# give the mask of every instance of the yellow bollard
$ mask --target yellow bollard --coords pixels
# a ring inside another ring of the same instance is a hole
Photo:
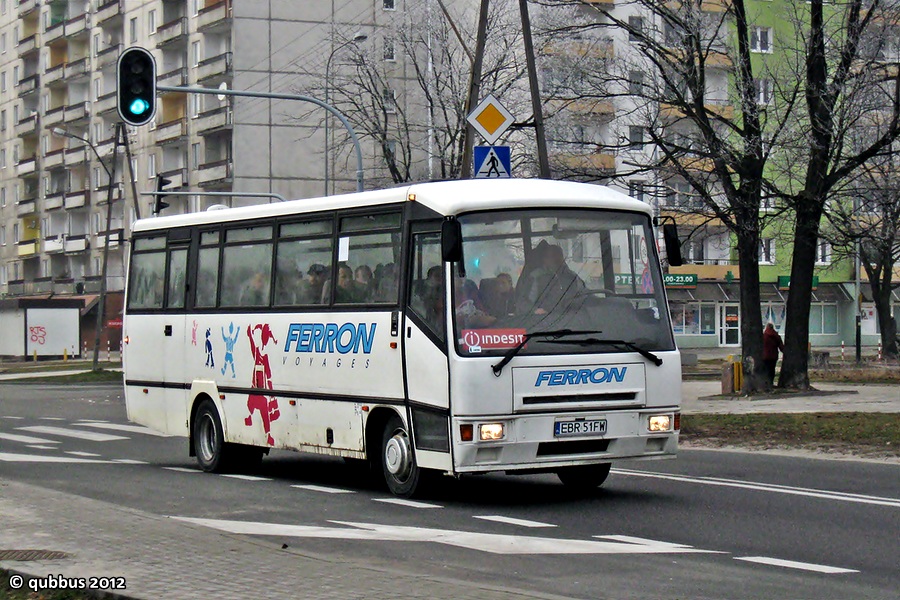
[[[63,357],[64,362],[67,362],[68,356],[67,352],[67,348],[64,348]]]
[[[734,384],[735,392],[739,393],[742,389],[743,380],[742,363],[739,361],[734,361]]]
[[[37,352],[36,350],[33,350],[33,361],[36,362],[37,362],[38,359]]]

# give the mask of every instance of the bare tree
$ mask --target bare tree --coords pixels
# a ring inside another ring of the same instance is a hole
[[[735,236],[740,267],[742,339],[745,369],[754,375],[745,382],[745,392],[761,387],[761,326],[758,259],[760,235],[772,213],[760,214],[761,204],[777,198],[793,219],[793,255],[785,334],[786,350],[779,385],[808,388],[808,329],[813,273],[820,224],[827,200],[870,159],[887,153],[900,132],[899,82],[897,61],[885,61],[887,46],[897,36],[896,2],[873,0],[786,2],[779,6],[780,35],[777,60],[759,60],[773,48],[772,29],[755,26],[754,4],[743,0],[660,2],[653,0],[632,0],[626,12],[619,5],[578,2],[546,2],[547,6],[565,4],[586,6],[597,15],[592,23],[560,27],[559,32],[596,29],[628,37],[630,51],[609,70],[607,95],[635,98],[632,109],[615,115],[645,128],[657,155],[631,155],[635,172],[649,170],[665,178],[669,173],[689,184],[698,200]],[[610,146],[620,152],[634,147],[637,140],[632,137]],[[867,131],[869,143],[855,143],[861,130]]]

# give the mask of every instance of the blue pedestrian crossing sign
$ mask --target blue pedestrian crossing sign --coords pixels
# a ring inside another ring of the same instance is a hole
[[[510,146],[474,146],[474,152],[475,178],[511,178],[511,173]]]

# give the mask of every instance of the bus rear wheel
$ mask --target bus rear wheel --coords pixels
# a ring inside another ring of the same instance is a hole
[[[193,437],[194,451],[199,465],[205,472],[223,472],[228,465],[228,452],[225,444],[222,425],[215,405],[209,400],[204,400],[197,409],[193,424]]]
[[[586,465],[562,468],[556,471],[558,477],[563,484],[568,487],[577,490],[586,491],[600,486],[605,482],[610,472],[611,466],[610,462],[602,464]]]
[[[416,464],[409,435],[400,418],[395,415],[390,418],[384,428],[382,439],[381,461],[384,478],[390,492],[397,496],[410,498],[417,489],[422,472]]]

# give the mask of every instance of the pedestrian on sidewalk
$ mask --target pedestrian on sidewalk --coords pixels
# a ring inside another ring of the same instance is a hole
[[[779,350],[784,352],[784,345],[782,339],[775,329],[773,323],[769,322],[765,328],[763,336],[763,347],[762,358],[766,369],[768,380],[768,387],[772,387],[774,382],[776,367],[779,355]]]

